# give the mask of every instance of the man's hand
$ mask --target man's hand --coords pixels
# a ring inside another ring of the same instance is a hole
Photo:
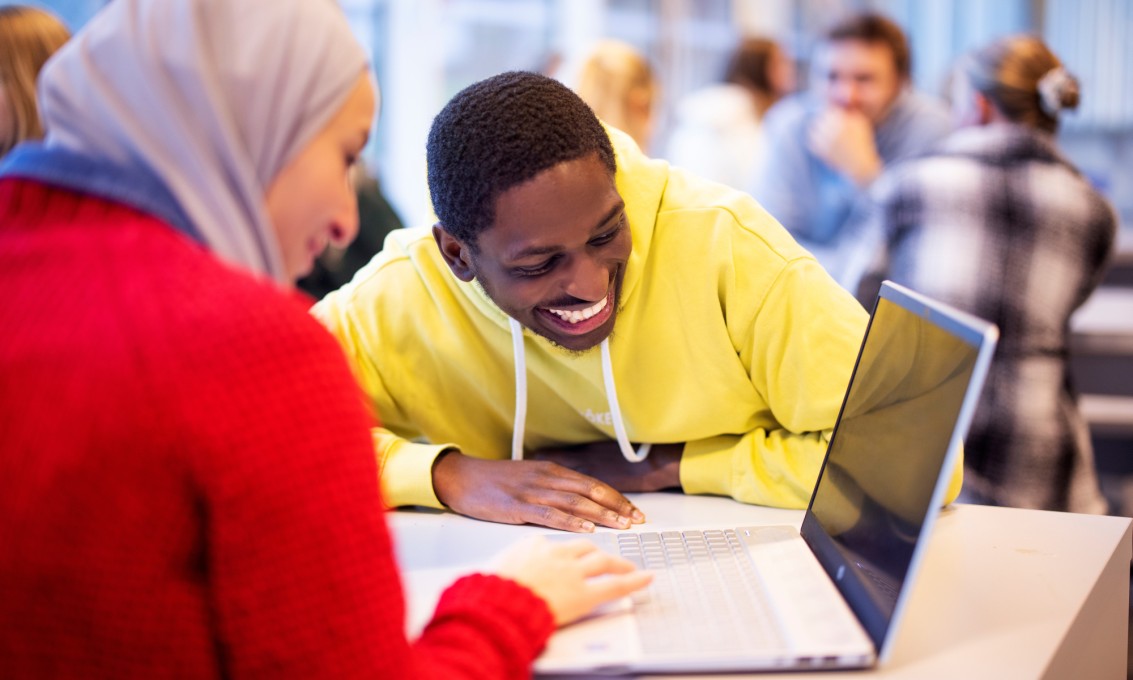
[[[819,114],[812,123],[808,131],[808,148],[819,158],[839,173],[847,177],[861,188],[870,184],[883,170],[884,164],[877,151],[873,125],[864,113],[856,110],[830,107]]]
[[[470,517],[508,524],[530,523],[575,532],[593,532],[596,524],[620,530],[644,521],[644,515],[620,493],[601,481],[550,462],[540,461],[484,460],[466,456],[457,451],[449,451],[436,461],[433,470],[433,486],[438,499],[456,512]]]
[[[552,462],[606,483],[621,492],[647,492],[680,487],[679,466],[683,445],[677,444],[654,445],[648,457],[640,463],[632,463],[626,460],[616,442],[601,442],[577,447],[544,449],[531,453],[531,459]]]

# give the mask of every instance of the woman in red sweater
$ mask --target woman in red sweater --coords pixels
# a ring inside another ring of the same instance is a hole
[[[337,346],[289,287],[329,240],[345,244],[356,230],[355,200],[346,176],[371,127],[377,98],[363,53],[331,0],[116,0],[50,61],[39,82],[48,139],[16,148],[0,170],[0,314],[0,667],[4,677],[362,677],[417,678],[524,677],[554,627],[643,585],[649,577],[580,544],[528,546],[505,560],[499,574],[461,578],[442,597],[432,622],[415,642],[405,639],[403,599],[384,519],[368,432],[372,422]]]

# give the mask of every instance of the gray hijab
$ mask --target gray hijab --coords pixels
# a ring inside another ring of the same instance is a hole
[[[40,109],[48,132],[45,143],[127,167],[142,168],[165,185],[213,252],[231,262],[288,284],[277,240],[263,203],[267,188],[280,171],[336,114],[369,64],[364,51],[354,38],[338,5],[332,0],[115,0],[99,13],[46,65],[39,83]]]

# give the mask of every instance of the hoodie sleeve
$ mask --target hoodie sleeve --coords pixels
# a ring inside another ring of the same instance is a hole
[[[820,268],[809,256],[789,262],[759,305],[746,311],[741,304],[729,305],[729,323],[747,324],[739,354],[756,390],[765,396],[779,428],[757,428],[742,434],[726,434],[686,443],[679,472],[685,492],[726,495],[744,502],[787,508],[804,508],[809,499],[856,360],[868,318],[861,306]],[[958,494],[961,478],[959,467],[947,495],[950,501]]]
[[[445,450],[455,448],[452,444],[433,445],[411,442],[383,428],[373,428],[372,433],[375,452],[378,458],[382,495],[390,507],[421,506],[440,509],[445,507],[436,496],[432,483],[432,468],[439,455]]]

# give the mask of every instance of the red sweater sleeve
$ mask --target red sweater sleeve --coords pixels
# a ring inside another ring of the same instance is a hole
[[[262,322],[245,318],[238,337],[217,327],[201,334],[211,339],[188,365],[224,366],[224,383],[202,391],[219,397],[197,402],[199,418],[189,429],[212,441],[199,442],[207,449],[224,452],[202,464],[201,478],[215,481],[203,485],[208,529],[207,561],[223,657],[233,677],[521,678],[530,676],[530,665],[554,628],[546,605],[525,588],[496,577],[476,576],[463,579],[442,595],[435,618],[415,645],[406,640],[403,596],[380,499],[376,465],[369,438],[370,418],[338,347],[323,329],[298,308],[281,323],[267,316]]]
[[[530,666],[535,657],[523,653],[538,639],[537,652],[555,628],[545,603],[524,587],[499,577],[477,574],[460,579],[442,595],[433,618],[415,645],[415,651],[420,659],[445,659],[441,664],[425,663],[420,677],[451,678],[524,678],[530,676]],[[492,636],[483,636],[481,631],[493,631]]]

